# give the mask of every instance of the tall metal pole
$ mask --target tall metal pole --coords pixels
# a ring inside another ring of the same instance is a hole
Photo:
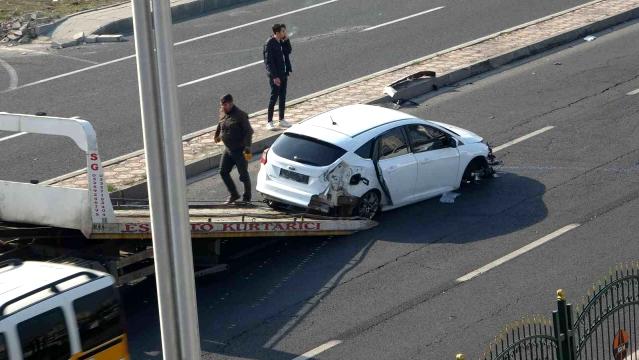
[[[195,293],[192,252],[186,196],[186,181],[181,140],[181,131],[174,70],[170,7],[168,0],[153,0],[153,14],[150,0],[132,0],[140,100],[147,168],[147,180],[150,205],[158,300],[162,338],[163,359],[168,360],[193,360],[200,359],[199,334]]]

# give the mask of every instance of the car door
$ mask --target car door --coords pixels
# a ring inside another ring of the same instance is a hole
[[[443,192],[452,190],[458,186],[457,182],[459,169],[459,152],[454,141],[450,135],[437,128],[423,124],[414,124],[406,126],[406,129],[411,147],[413,153],[417,162],[417,177],[415,190],[419,197],[424,198],[438,195]]]
[[[415,194],[415,186],[417,174],[417,163],[414,156],[410,151],[405,133],[402,127],[397,127],[385,133],[378,139],[375,154],[376,152],[377,166],[380,177],[380,181],[385,188],[384,190],[391,199],[391,206],[399,206],[407,203],[411,201]]]

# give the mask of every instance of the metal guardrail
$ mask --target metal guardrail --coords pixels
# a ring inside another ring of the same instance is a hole
[[[568,303],[562,290],[557,290],[557,310],[553,311],[551,321],[540,316],[529,317],[509,325],[490,343],[480,360],[586,360],[619,360],[639,358],[637,332],[639,328],[637,320],[639,309],[639,262],[618,265],[588,290],[581,303],[573,310],[573,306]],[[457,354],[456,360],[465,360],[464,354]]]

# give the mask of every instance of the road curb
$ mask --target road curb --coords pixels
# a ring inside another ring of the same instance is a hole
[[[589,34],[595,33],[639,17],[639,6],[588,24],[574,28],[526,45],[468,64],[454,70],[440,74],[436,81],[439,87],[448,86],[470,77],[496,69],[517,60],[531,56],[571,42]],[[287,103],[289,107],[326,94],[417,64],[462,49],[541,23],[598,3],[606,2],[608,0],[597,0],[523,24],[453,47],[348,82],[303,97]],[[186,164],[186,173],[189,178],[214,169],[218,166],[221,152],[221,148],[217,148],[200,158],[193,159]],[[146,180],[141,180],[112,193],[115,197],[134,198],[146,196]],[[253,149],[257,153],[272,144],[282,131],[278,131],[255,142]],[[199,136],[212,131],[216,127],[210,127],[182,137],[185,142]],[[113,164],[144,153],[140,150],[112,160],[105,163],[105,165]],[[85,172],[81,170],[48,181],[49,184],[56,183]],[[383,86],[379,88],[380,96],[374,99],[368,98],[366,103],[373,104],[390,100],[387,96],[381,96]],[[265,114],[264,110],[250,115],[252,118]],[[424,94],[432,90],[430,86],[424,89]]]
[[[229,7],[233,5],[242,5],[251,2],[255,2],[255,0],[195,0],[188,2],[171,6],[172,21],[176,22],[199,16],[217,10]],[[132,16],[120,19],[107,23],[97,29],[94,33],[98,35],[109,34],[130,34],[133,30],[133,21]]]
[[[209,12],[234,6],[240,6],[248,3],[260,1],[262,0],[190,0],[190,1],[179,3],[171,6],[172,18],[173,22],[177,22],[203,15]],[[133,32],[133,25],[132,12],[128,11],[128,14],[120,14],[114,13],[115,19],[106,21],[102,24],[98,24],[97,28],[93,29],[76,28],[77,31],[70,31],[69,34],[83,32],[90,35],[129,34]],[[92,17],[96,12],[103,11],[109,11],[110,8],[121,7],[128,4],[124,2],[123,3],[115,4],[96,9],[87,10],[66,16],[52,23],[44,25],[38,30],[40,34],[49,34],[54,35],[57,28],[62,25],[68,20],[83,16]],[[67,36],[63,35],[52,39],[52,46],[60,48],[74,46],[81,43],[76,40],[71,39]],[[95,20],[85,20],[90,22]],[[131,5],[128,3],[129,10]],[[123,11],[119,8],[117,11]]]
[[[450,86],[463,80],[498,68],[518,60],[538,54],[569,43],[584,37],[590,34],[596,33],[617,25],[639,18],[639,7],[627,12],[615,15],[600,21],[543,40],[512,51],[506,52],[491,58],[485,59],[454,71],[441,75],[436,78],[436,85],[439,87]],[[449,52],[459,48],[466,47],[524,27],[553,18],[574,10],[575,9],[552,15],[534,22],[528,23],[490,35],[455,48],[448,49],[411,62],[411,63],[420,62],[427,60],[443,53]],[[382,96],[368,102],[368,104],[376,104],[390,101],[389,96]],[[432,91],[432,85],[427,83],[421,96]],[[585,5],[589,5],[604,0],[599,0]]]
[[[94,9],[85,10],[74,13],[64,16],[49,23],[38,25],[36,27],[36,34],[39,36],[47,36],[51,34],[56,27],[68,19],[72,17],[78,16],[83,14],[102,10],[118,6],[119,6],[128,2],[125,1],[121,3],[112,4]]]

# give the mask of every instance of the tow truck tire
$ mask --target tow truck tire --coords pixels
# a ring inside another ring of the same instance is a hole
[[[353,211],[353,216],[362,218],[373,219],[379,212],[381,200],[381,197],[379,192],[375,190],[370,190],[360,197],[358,204]]]

